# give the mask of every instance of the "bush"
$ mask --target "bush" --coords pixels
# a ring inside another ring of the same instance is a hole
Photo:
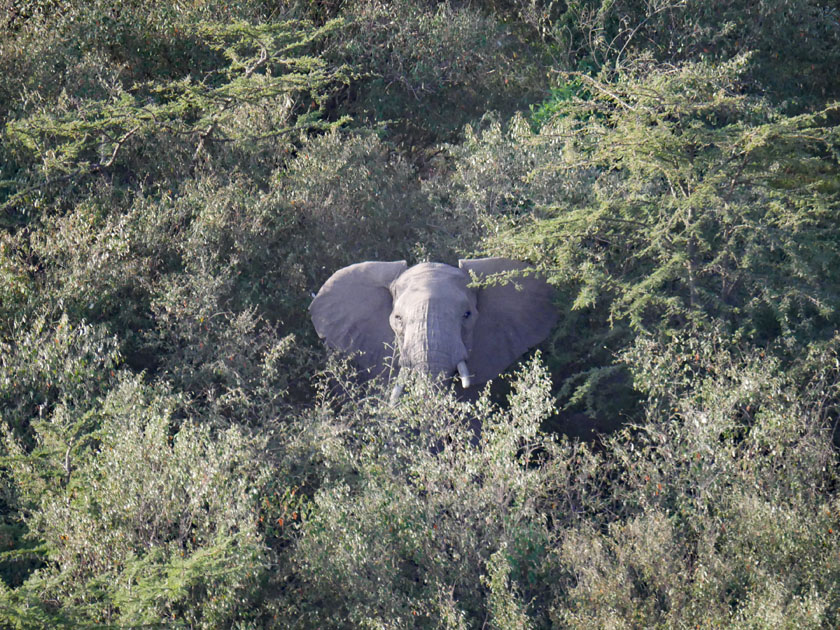
[[[567,509],[595,472],[597,460],[583,449],[558,442],[539,432],[539,424],[552,409],[547,375],[535,360],[514,382],[509,409],[493,407],[485,396],[475,404],[457,402],[451,393],[436,391],[421,379],[395,408],[379,404],[388,393],[374,389],[371,398],[352,398],[337,412],[328,396],[309,423],[328,427],[333,438],[321,441],[322,481],[290,558],[300,588],[287,594],[290,611],[308,627],[344,627],[347,623],[380,627],[466,627],[470,620],[491,618],[496,627],[506,627],[503,619],[532,617],[545,620],[547,598],[554,578],[549,551],[556,540],[556,517],[566,522],[574,517]]]
[[[2,406],[4,423],[15,435],[29,441],[32,421],[47,418],[60,410],[69,410],[83,415],[108,388],[112,382],[119,357],[116,340],[100,327],[87,324],[77,325],[65,316],[55,318],[41,313],[30,322],[19,322],[14,330],[15,344],[3,341],[0,368],[0,399]]]
[[[3,143],[14,164],[13,180],[5,183],[11,191],[2,208],[37,215],[60,193],[63,208],[75,198],[69,192],[94,178],[137,189],[139,182],[153,181],[160,189],[171,188],[200,165],[225,169],[253,165],[256,160],[290,147],[279,140],[308,130],[332,127],[319,118],[330,85],[342,78],[339,70],[327,67],[323,59],[309,54],[312,43],[338,27],[335,21],[318,28],[306,23],[293,21],[256,25],[239,21],[228,24],[202,22],[190,25],[188,31],[213,53],[215,63],[205,69],[199,80],[192,77],[189,68],[176,79],[151,80],[125,87],[118,82],[99,78],[105,92],[61,94],[8,122]],[[100,72],[114,72],[116,68],[105,66]]]
[[[643,66],[612,84],[582,78],[587,92],[559,103],[553,119],[535,132],[524,118],[515,116],[506,129],[491,120],[480,133],[469,131],[464,145],[456,151],[455,200],[464,213],[474,212],[485,225],[487,251],[544,262],[554,282],[569,291],[569,329],[561,328],[558,349],[581,348],[571,360],[600,378],[603,371],[593,369],[614,363],[608,353],[627,344],[639,333],[661,334],[724,322],[733,338],[757,344],[778,343],[792,349],[831,335],[837,321],[835,239],[838,169],[833,156],[836,108],[793,118],[783,117],[768,102],[739,95],[740,63],[721,66],[695,64],[664,70]],[[591,384],[570,399],[579,400],[591,390]],[[586,333],[573,326],[585,321]]]
[[[573,578],[555,605],[555,621],[582,627],[602,627],[619,619],[629,626],[700,627],[827,627],[837,622],[838,604],[837,459],[821,403],[829,392],[823,385],[804,392],[779,372],[779,363],[760,354],[739,357],[723,349],[723,338],[681,338],[668,348],[645,341],[628,354],[639,386],[659,404],[652,404],[644,424],[609,440],[607,460],[619,465],[609,475],[614,481],[609,491],[615,516],[606,516],[601,527],[588,523],[567,536],[558,554]]]
[[[822,108],[840,95],[840,84],[833,69],[838,62],[840,31],[837,6],[824,0],[763,0],[759,2],[737,0],[709,3],[697,0],[654,2],[580,0],[566,3],[545,3],[543,10],[518,10],[519,15],[549,42],[560,70],[611,74],[640,58],[649,58],[664,66],[702,61],[723,64],[742,57],[749,58],[744,78],[751,93],[765,95],[786,108],[797,110]]]
[[[279,177],[279,186],[299,218],[302,229],[296,245],[302,259],[314,262],[305,269],[307,286],[317,289],[337,268],[363,260],[427,259],[454,260],[462,249],[474,240],[475,235],[463,227],[460,216],[430,199],[422,186],[418,172],[393,146],[368,133],[331,133],[314,139],[307,144]]]
[[[258,523],[260,492],[270,477],[270,469],[259,456],[260,442],[233,428],[214,436],[209,427],[190,421],[174,422],[173,414],[184,404],[171,394],[153,390],[136,378],[123,379],[99,406],[85,417],[93,429],[59,476],[38,462],[58,459],[60,454],[42,448],[29,456],[15,440],[6,443],[14,457],[7,460],[24,505],[29,534],[39,539],[45,564],[17,590],[1,592],[5,620],[21,627],[91,624],[146,624],[169,620],[207,629],[260,614],[251,606],[270,565]],[[46,445],[52,434],[38,427],[38,440]],[[54,413],[51,424],[73,412]]]
[[[266,626],[343,627],[347,625],[465,627],[478,620],[499,627],[696,625],[751,627],[759,618],[766,624],[815,627],[835,624],[840,610],[837,463],[823,402],[837,389],[833,354],[812,357],[813,387],[803,390],[780,373],[778,359],[722,351],[722,337],[682,337],[668,346],[641,340],[624,358],[650,402],[645,423],[606,438],[601,454],[538,430],[553,407],[548,374],[535,360],[516,376],[506,408],[491,405],[487,390],[476,403],[464,402],[419,378],[395,407],[383,402],[388,393],[375,383],[361,384],[339,372],[323,383],[317,406],[279,424],[263,422],[264,437],[249,437],[239,428],[216,430],[184,416],[189,402],[128,376],[82,418],[89,426],[67,461],[49,429],[74,418],[74,410],[62,408],[34,428],[40,447],[28,454],[17,440],[7,437],[8,467],[30,531],[38,540],[43,564],[19,588],[0,591],[7,618],[22,626],[183,621],[204,628],[238,622]]]
[[[341,14],[348,24],[329,49],[330,57],[353,67],[358,76],[340,102],[341,108],[369,124],[395,131],[396,137],[408,147],[454,138],[464,124],[490,110],[510,111],[539,97],[544,78],[535,70],[533,49],[526,43],[517,40],[509,27],[470,5],[401,1],[389,2],[362,0],[350,3]]]
[[[604,2],[307,0],[165,3],[145,1],[0,0],[0,219],[0,626],[22,628],[98,626],[547,628],[552,627],[836,627],[840,621],[840,546],[836,418],[840,403],[837,229],[839,203],[836,9],[822,0]],[[556,286],[561,318],[542,367],[538,359],[469,402],[421,379],[393,406],[381,384],[359,381],[346,362],[317,377],[327,357],[306,313],[312,295],[337,268],[366,259],[449,262],[476,253],[506,255],[534,262]],[[627,424],[588,447],[545,429],[582,433]]]

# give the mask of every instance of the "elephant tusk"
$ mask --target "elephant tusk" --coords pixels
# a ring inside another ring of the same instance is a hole
[[[390,400],[390,405],[395,405],[403,393],[404,391],[404,385],[401,383],[396,383],[391,393]]]
[[[461,379],[461,384],[464,389],[469,388],[471,383],[471,379],[469,371],[465,361],[462,361],[457,364],[457,370]]]

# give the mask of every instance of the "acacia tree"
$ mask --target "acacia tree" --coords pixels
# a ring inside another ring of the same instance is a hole
[[[763,103],[740,95],[732,75],[736,65],[720,68],[693,66],[644,78],[637,74],[611,86],[587,78],[592,100],[570,103],[570,111],[541,132],[568,136],[555,163],[563,177],[584,178],[589,188],[586,201],[569,207],[561,201],[546,207],[534,227],[535,234],[546,228],[556,235],[550,256],[580,287],[573,307],[590,306],[602,295],[610,296],[610,319],[624,319],[637,331],[720,317],[748,335],[799,334],[828,323],[838,306],[834,225],[838,214],[837,107],[791,118],[781,117]]]
[[[570,89],[551,104],[550,113],[536,131],[520,116],[504,130],[499,123],[471,136],[459,155],[459,201],[485,223],[489,234],[487,249],[542,261],[552,280],[568,291],[572,329],[561,332],[576,341],[617,350],[638,334],[666,337],[676,331],[722,322],[733,338],[758,343],[804,344],[830,334],[837,324],[840,290],[836,228],[840,212],[840,166],[838,162],[838,106],[832,105],[816,113],[786,117],[764,100],[744,95],[739,80],[745,59],[721,65],[692,64],[666,69],[639,63],[611,82],[581,74],[572,75]]]
[[[44,196],[59,191],[67,203],[68,186],[78,186],[90,175],[104,174],[109,178],[140,181],[150,176],[166,181],[193,170],[211,158],[229,167],[234,166],[245,147],[252,154],[255,146],[268,145],[276,151],[276,141],[312,129],[325,129],[343,124],[347,119],[327,122],[322,119],[323,108],[330,86],[344,79],[342,70],[330,66],[311,51],[312,43],[335,30],[341,22],[334,20],[316,28],[302,21],[289,21],[255,25],[240,21],[229,24],[201,22],[189,29],[222,62],[199,78],[189,76],[169,81],[148,81],[126,89],[119,83],[112,84],[105,98],[76,98],[66,96],[6,125],[5,142],[7,149],[21,164],[18,177],[2,182],[8,192],[2,206],[5,223],[45,205]],[[157,151],[158,160],[148,160]]]
[[[518,17],[540,34],[557,68],[618,74],[626,63],[641,58],[652,59],[665,66],[701,61],[715,64],[728,62],[748,54],[751,58],[743,74],[745,89],[752,93],[765,95],[788,111],[812,110],[840,96],[840,87],[834,70],[840,58],[840,28],[837,5],[829,0],[722,0],[712,3],[698,0],[573,0],[565,2],[543,1],[516,4]]]

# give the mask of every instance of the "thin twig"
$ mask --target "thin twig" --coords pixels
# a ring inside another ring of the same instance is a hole
[[[104,168],[108,168],[113,165],[119,151],[126,141],[140,129],[141,125],[136,125],[135,127],[124,134],[115,145],[112,153],[109,159],[104,163],[97,165],[98,169]]]
[[[594,79],[583,73],[573,73],[577,76],[587,82],[601,92],[606,94],[630,111],[637,111],[637,108],[629,104],[613,91],[609,90],[602,84]]]

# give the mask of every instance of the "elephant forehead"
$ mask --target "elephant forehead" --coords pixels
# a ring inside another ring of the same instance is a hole
[[[412,267],[398,277],[393,286],[393,292],[395,296],[408,292],[419,291],[428,291],[441,296],[447,293],[466,295],[472,292],[467,289],[469,278],[462,270],[442,263],[422,263]]]

